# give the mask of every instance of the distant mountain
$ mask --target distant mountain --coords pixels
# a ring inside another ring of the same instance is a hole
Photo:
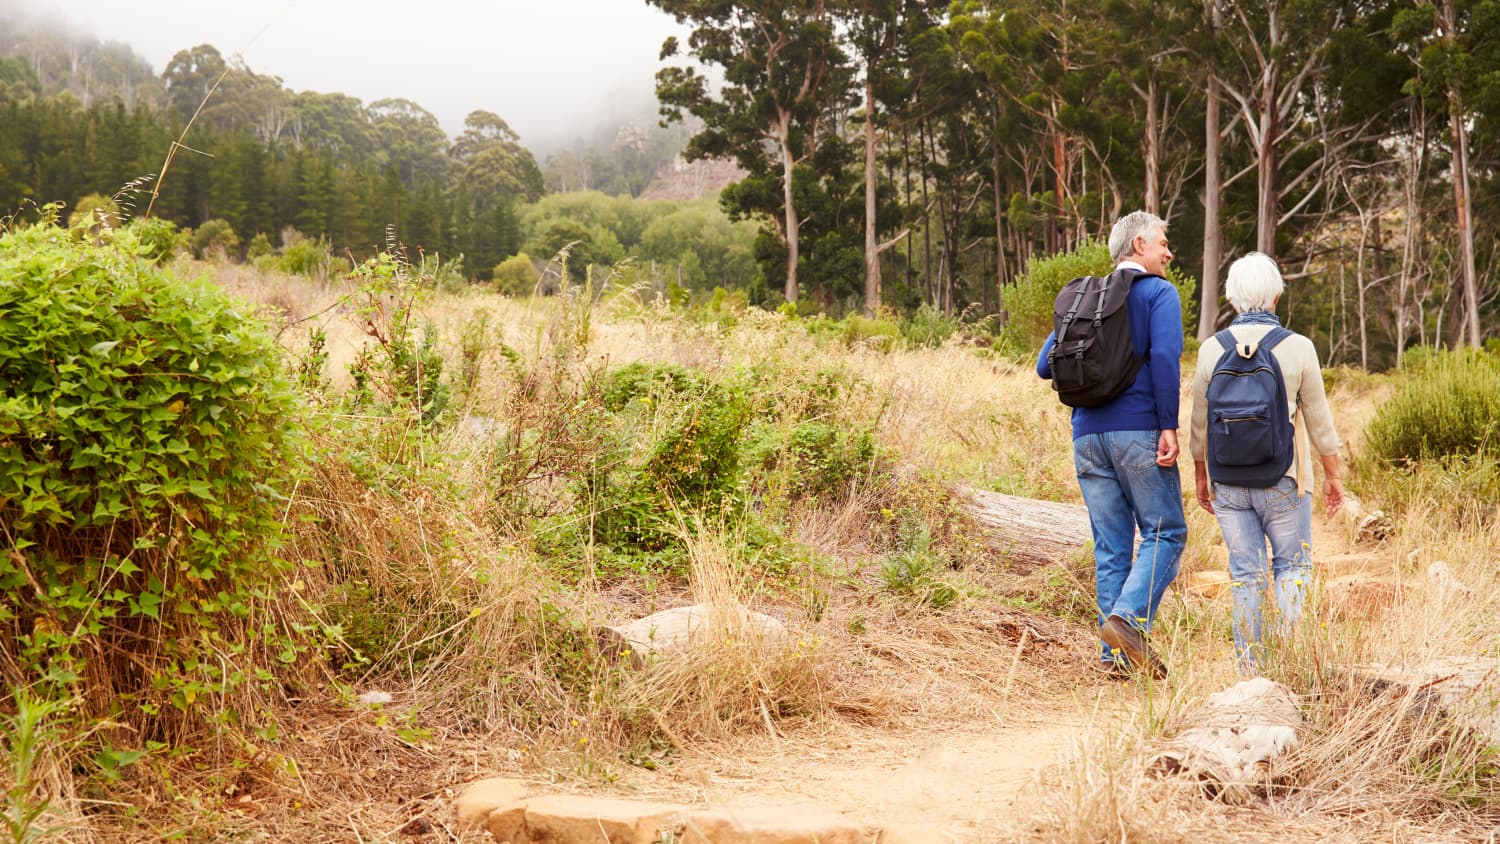
[[[687,200],[716,195],[730,184],[743,179],[749,174],[732,161],[724,159],[711,159],[688,162],[678,156],[659,169],[648,186],[638,195],[642,199],[680,199]]]
[[[18,60],[21,64],[9,63],[12,77],[16,71],[26,72],[30,77],[24,84],[34,83],[42,96],[54,96],[66,92],[76,96],[86,108],[100,101],[117,100],[130,110],[139,104],[154,107],[163,101],[165,90],[161,79],[148,61],[126,44],[115,41],[102,42],[93,35],[73,32],[57,22],[25,14],[18,10],[0,7],[0,59]],[[0,78],[0,83],[22,84],[22,80]]]

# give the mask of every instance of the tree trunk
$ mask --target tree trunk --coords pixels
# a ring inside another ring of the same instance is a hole
[[[965,491],[968,512],[979,525],[981,535],[991,549],[1000,555],[1009,570],[1022,575],[1048,565],[1060,563],[1085,555],[1092,536],[1087,510],[1081,505],[1059,503],[972,489]]]
[[[873,72],[873,61],[866,69],[865,170],[865,260],[866,266],[864,314],[868,317],[874,318],[881,304],[881,273],[876,215],[876,166],[875,103],[873,93],[873,82],[870,76]]]
[[[1277,221],[1277,164],[1275,139],[1278,132],[1278,124],[1275,99],[1276,89],[1276,74],[1273,70],[1265,74],[1265,80],[1260,95],[1260,132],[1257,153],[1258,200],[1257,207],[1257,250],[1274,258]]]
[[[1160,201],[1159,191],[1160,175],[1160,123],[1157,82],[1153,75],[1147,82],[1146,124],[1144,128],[1145,178],[1145,211],[1153,215],[1159,215]]]
[[[1221,192],[1219,106],[1220,101],[1216,76],[1209,71],[1206,88],[1205,148],[1203,255],[1202,279],[1200,285],[1200,310],[1197,338],[1201,343],[1216,332],[1219,306],[1220,224],[1219,219]]]
[[[996,312],[1001,315],[1002,325],[1005,319],[1005,301],[1004,288],[1006,281],[1004,235],[1003,225],[1004,211],[1002,204],[1003,193],[1001,185],[1002,171],[1002,158],[998,142],[994,150],[992,163],[994,174],[993,192],[995,235],[996,279]]]
[[[793,184],[794,159],[790,146],[789,114],[784,111],[779,115],[778,136],[783,165],[785,237],[788,250],[785,289],[785,298],[787,302],[796,303],[798,296],[797,270],[799,253],[798,230],[799,222],[795,207]]]
[[[1454,139],[1453,185],[1460,254],[1460,264],[1464,314],[1460,335],[1463,342],[1472,348],[1480,346],[1480,338],[1475,257],[1472,228],[1472,209],[1469,187],[1468,144],[1465,108],[1457,88],[1450,84],[1448,91],[1450,124]],[[1453,31],[1455,19],[1451,0],[1443,3],[1445,39],[1451,46],[1455,37]]]

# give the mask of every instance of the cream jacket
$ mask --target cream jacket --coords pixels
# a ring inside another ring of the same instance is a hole
[[[1335,455],[1341,446],[1328,403],[1316,349],[1309,338],[1295,333],[1276,346],[1272,353],[1281,369],[1289,404],[1289,413],[1294,425],[1294,458],[1288,475],[1297,481],[1300,493],[1308,491],[1313,483],[1313,450],[1320,455]],[[1189,448],[1194,461],[1206,461],[1207,408],[1206,393],[1214,368],[1225,350],[1215,337],[1209,337],[1200,347],[1192,385],[1192,409]],[[1270,331],[1270,325],[1240,325],[1230,329],[1240,343],[1256,343]]]

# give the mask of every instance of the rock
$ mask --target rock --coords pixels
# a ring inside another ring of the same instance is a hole
[[[510,839],[515,844],[522,841],[552,844],[655,844],[662,840],[664,831],[673,836],[681,823],[684,810],[676,805],[579,796],[556,795],[529,799],[525,804],[525,829],[528,839]]]
[[[1394,525],[1390,517],[1379,509],[1367,511],[1359,499],[1347,493],[1344,504],[1338,515],[1339,521],[1351,543],[1366,542],[1380,542],[1388,538],[1394,531]]]
[[[1401,582],[1397,576],[1373,576],[1356,574],[1339,577],[1329,580],[1324,589],[1325,603],[1335,617],[1347,619],[1371,619],[1388,609],[1394,604],[1401,589]]]
[[[469,783],[456,798],[455,803],[459,827],[465,830],[484,826],[492,812],[501,807],[509,806],[526,798],[532,791],[526,784],[518,780],[503,778],[489,778]]]
[[[688,816],[681,840],[685,844],[875,844],[882,840],[880,833],[835,812],[816,806],[777,806],[740,809],[714,809],[695,812]]]
[[[719,610],[712,605],[700,603],[658,612],[628,624],[601,628],[600,635],[606,644],[615,643],[622,649],[630,649],[638,661],[645,661],[655,654],[688,648],[710,630],[733,631],[730,635],[747,634],[758,641],[769,644],[784,638],[786,632],[784,624],[774,617],[742,608],[731,610],[739,617],[729,616],[721,620],[718,616]]]
[[[1439,658],[1411,666],[1391,666],[1378,664],[1362,667],[1361,675],[1405,688],[1410,693],[1432,698],[1443,712],[1459,724],[1477,733],[1493,745],[1500,746],[1500,685],[1500,659],[1491,657],[1456,656]]]
[[[1231,582],[1228,572],[1220,570],[1204,570],[1190,573],[1184,581],[1183,588],[1190,594],[1197,595],[1212,600],[1216,600],[1226,595]]]
[[[1462,595],[1471,593],[1472,589],[1454,576],[1449,565],[1442,561],[1434,561],[1426,570],[1429,594],[1440,603],[1445,603],[1451,599]]]
[[[1298,744],[1297,728],[1303,721],[1296,696],[1284,686],[1262,677],[1239,682],[1226,690],[1209,696],[1206,705],[1191,720],[1195,725],[1179,733],[1172,741],[1168,749],[1155,760],[1154,769],[1168,773],[1186,772],[1198,776],[1208,796],[1223,799],[1227,802],[1241,802],[1270,780],[1272,761]]]

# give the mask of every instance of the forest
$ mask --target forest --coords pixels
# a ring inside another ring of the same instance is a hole
[[[258,233],[273,239],[289,227],[339,253],[368,254],[388,240],[457,261],[465,277],[487,281],[500,263],[520,253],[543,260],[573,242],[575,269],[630,260],[676,268],[653,274],[704,294],[719,285],[767,306],[795,300],[806,311],[911,313],[922,305],[972,321],[1004,322],[1007,292],[1032,261],[1102,236],[1116,215],[1140,207],[1168,218],[1177,266],[1200,281],[1189,309],[1200,338],[1227,319],[1217,280],[1230,259],[1253,249],[1274,255],[1291,283],[1282,315],[1317,342],[1327,361],[1384,369],[1411,346],[1480,346],[1496,310],[1494,215],[1500,86],[1500,4],[1484,0],[1105,3],[871,0],[720,4],[694,0],[649,0],[692,32],[663,44],[656,84],[662,124],[623,131],[539,163],[501,116],[477,109],[454,139],[417,103],[394,98],[365,103],[341,93],[297,92],[204,44],[180,51],[159,75],[124,45],[9,26],[0,42],[0,209],[132,192],[124,204],[188,228],[223,219],[243,254]],[[721,193],[718,209],[632,199],[677,152],[687,159],[732,159],[747,175]],[[657,237],[671,245],[653,250],[640,240],[647,225],[674,215],[697,227]],[[538,212],[545,193],[599,191]],[[717,244],[696,249],[694,235],[710,226]],[[170,151],[168,178],[154,181]]]

